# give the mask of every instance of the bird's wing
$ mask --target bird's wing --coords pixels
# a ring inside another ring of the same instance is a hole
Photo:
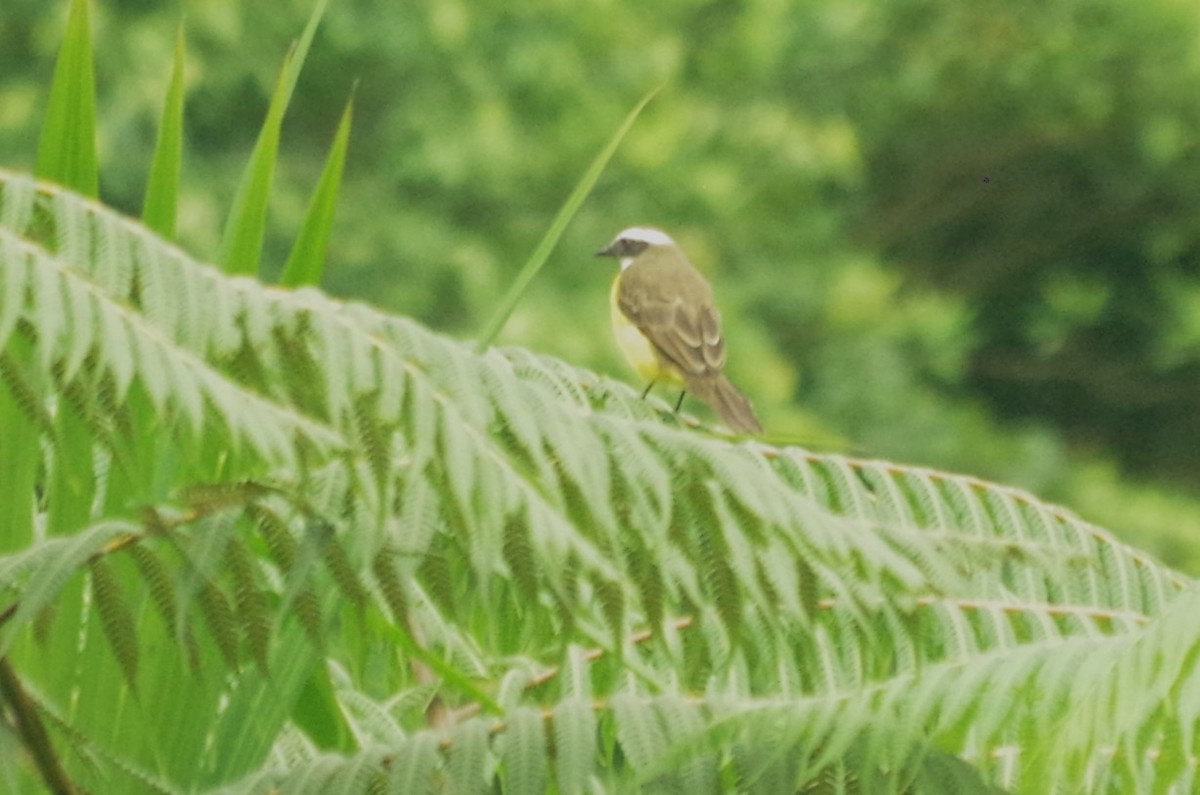
[[[633,266],[622,275],[618,298],[619,309],[647,338],[664,359],[681,371],[685,379],[719,373],[724,366],[726,356],[719,313],[712,304],[710,288],[700,275],[688,266],[688,271],[656,272],[652,267]]]

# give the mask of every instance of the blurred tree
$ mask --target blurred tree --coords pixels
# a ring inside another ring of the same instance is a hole
[[[1043,417],[1089,448],[1109,446],[1132,468],[1200,483],[1200,306],[1197,280],[1200,249],[1200,145],[1185,132],[1200,127],[1200,16],[1192,4],[1112,2],[959,4],[940,0],[906,0],[886,6],[886,31],[864,51],[871,76],[853,85],[851,107],[867,173],[858,228],[889,260],[967,298],[976,320],[966,382],[1004,417]]]

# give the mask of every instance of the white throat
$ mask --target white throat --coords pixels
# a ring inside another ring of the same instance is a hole
[[[620,259],[620,268],[622,272],[632,265],[635,258],[633,257],[624,257]]]

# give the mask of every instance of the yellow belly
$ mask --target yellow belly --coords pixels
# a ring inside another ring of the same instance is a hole
[[[668,365],[664,366],[651,343],[641,332],[620,310],[617,298],[620,276],[614,282],[610,297],[612,323],[617,344],[632,367],[645,382],[667,382],[680,386],[684,385],[683,378],[675,367]]]

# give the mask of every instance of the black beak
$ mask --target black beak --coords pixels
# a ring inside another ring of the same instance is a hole
[[[598,250],[593,255],[597,257],[606,256],[614,256],[613,245],[610,244]]]

